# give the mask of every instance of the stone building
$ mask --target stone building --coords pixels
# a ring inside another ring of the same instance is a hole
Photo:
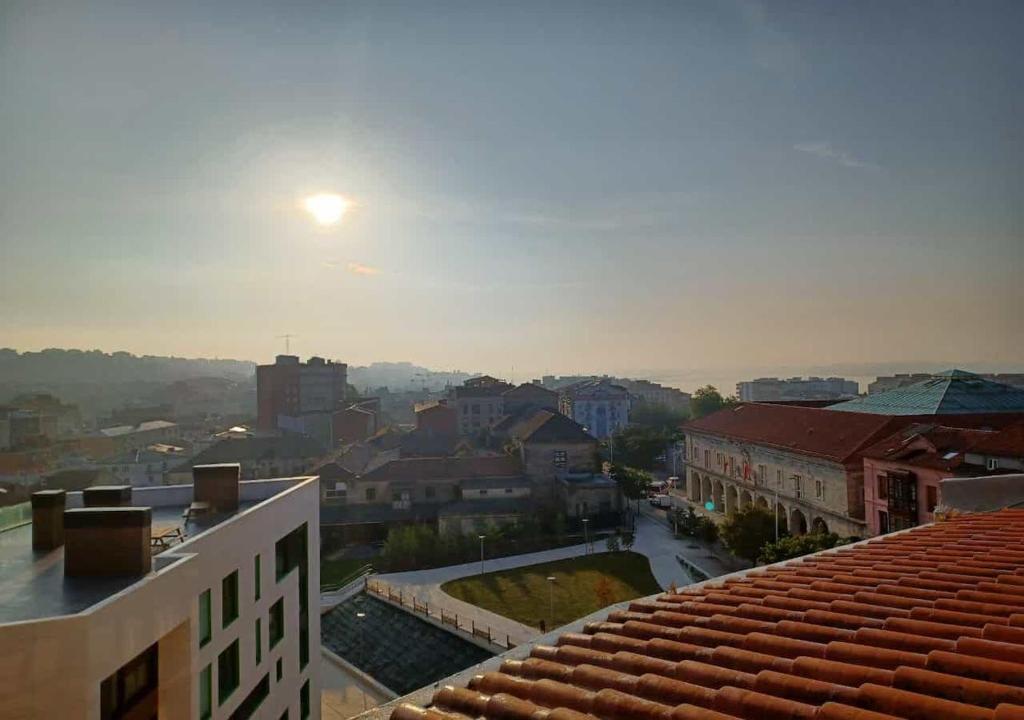
[[[504,393],[512,388],[511,384],[489,376],[483,376],[467,380],[464,384],[453,389],[454,403],[457,415],[459,435],[472,436],[488,430],[505,415],[504,404]]]

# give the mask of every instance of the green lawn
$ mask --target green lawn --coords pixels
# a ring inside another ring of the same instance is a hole
[[[371,563],[371,559],[361,558],[345,558],[331,559],[321,558],[320,581],[322,586],[332,585],[342,581],[359,569],[365,565]]]
[[[454,597],[531,626],[539,627],[542,618],[546,621],[548,629],[560,626],[596,611],[610,604],[656,593],[661,590],[651,573],[648,561],[644,556],[630,552],[617,552],[592,555],[457,579],[443,584],[442,590]],[[549,576],[555,577],[553,592],[554,617],[551,617],[550,604],[551,583],[547,580]],[[605,578],[602,594],[601,578]]]

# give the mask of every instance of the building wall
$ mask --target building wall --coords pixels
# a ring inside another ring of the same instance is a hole
[[[353,408],[348,408],[333,413],[332,430],[334,441],[344,444],[365,440],[376,432],[376,417],[373,413]]]
[[[568,399],[562,403],[563,413],[585,428],[593,436],[600,439],[606,438],[625,428],[629,422],[629,415],[630,403],[628,396],[623,398],[589,398],[585,397]]]
[[[782,379],[774,378],[763,378],[737,383],[737,395],[742,402],[778,401],[792,401],[822,399],[840,399],[856,397],[859,390],[857,382],[836,377],[824,378],[811,377]]]
[[[270,694],[262,705],[259,717],[279,718],[287,708],[292,718],[299,718],[299,693],[303,682],[310,681],[311,718],[320,718],[319,651],[319,547],[318,482],[314,479],[287,489],[269,501],[231,518],[218,527],[159,555],[161,564],[176,555],[176,561],[81,614],[0,626],[0,706],[4,718],[100,718],[100,686],[103,680],[154,643],[159,641],[160,719],[199,719],[199,672],[208,665],[212,666],[212,719],[228,718],[265,673],[270,675]],[[279,582],[275,578],[275,542],[303,523],[307,524],[310,660],[305,669],[299,669],[298,572],[292,571]],[[217,656],[237,638],[240,646],[240,680],[238,688],[219,706],[217,695]],[[221,626],[221,580],[236,569],[239,574],[239,615],[226,629]],[[198,597],[206,588],[211,590],[212,639],[204,648],[198,648]],[[268,616],[270,605],[283,596],[285,611],[285,638],[271,650],[268,643]],[[255,663],[255,618],[261,618],[263,650],[261,663]],[[254,600],[254,556],[261,555],[261,597]],[[280,657],[284,666],[283,680],[276,681],[275,664]]]
[[[687,436],[686,491],[688,499],[701,507],[710,500],[714,503],[716,513],[728,513],[746,506],[750,502],[759,502],[771,509],[776,491],[780,503],[785,510],[791,531],[797,532],[797,510],[803,517],[809,530],[817,519],[830,531],[845,535],[863,535],[864,524],[857,515],[863,513],[862,471],[851,472],[838,463],[754,444],[690,431]]]
[[[455,436],[459,431],[459,416],[455,407],[437,405],[416,413],[417,429],[443,436]]]
[[[939,482],[943,479],[956,476],[953,472],[935,469],[913,467],[899,463],[869,458],[864,458],[864,479],[865,516],[868,535],[878,535],[882,530],[881,513],[889,514],[889,499],[881,496],[879,489],[879,477],[890,471],[904,471],[912,473],[916,482],[917,496],[917,525],[934,522],[934,514],[929,505],[929,488],[938,502]],[[889,532],[894,529],[890,517]]]
[[[520,453],[525,473],[534,482],[552,481],[570,471],[591,471],[595,469],[595,454],[597,447],[596,442],[576,443],[528,443],[520,444]],[[556,464],[556,453],[565,453],[565,464]]]
[[[454,402],[457,414],[459,434],[467,436],[474,435],[490,427],[504,416],[504,401],[500,395],[489,396],[456,398]]]
[[[608,512],[617,512],[622,510],[622,496],[616,487],[594,487],[578,486],[571,483],[566,483],[563,490],[563,498],[566,515],[570,518],[580,518]]]
[[[501,487],[497,488],[462,489],[462,498],[468,500],[480,499],[484,500],[488,499],[503,498],[522,498],[531,496],[531,489],[528,487]]]

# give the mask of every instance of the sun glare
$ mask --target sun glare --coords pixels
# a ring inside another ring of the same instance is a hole
[[[339,195],[335,194],[324,193],[307,197],[303,202],[304,207],[319,225],[326,226],[334,225],[339,222],[350,204],[346,199]]]

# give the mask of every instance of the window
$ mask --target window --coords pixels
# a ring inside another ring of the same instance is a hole
[[[792,478],[794,482],[794,486],[795,496],[799,498],[801,496],[802,484],[802,477],[799,475],[793,475]]]
[[[994,458],[986,458],[986,464],[987,470],[992,471],[996,470],[999,466],[998,459]]]
[[[930,485],[926,487],[926,494],[927,512],[932,513],[937,505],[937,486]]]
[[[877,477],[877,499],[888,499],[888,477],[884,474],[879,474]]]
[[[815,480],[815,497],[818,499],[823,499],[823,484],[821,480]]]
[[[268,636],[269,648],[274,648],[284,635],[284,603],[282,597],[270,607],[268,619]]]
[[[253,716],[261,705],[264,700],[269,696],[270,688],[269,675],[264,675],[261,679],[231,715],[229,720],[247,720]]]
[[[239,643],[237,639],[218,656],[218,702],[222,705],[238,687],[240,675],[239,658]]]
[[[261,618],[257,617],[255,620],[255,631],[254,635],[255,645],[255,664],[258,666],[262,659],[262,645]]]
[[[425,489],[425,497],[428,499],[433,499],[435,496],[435,487],[431,486],[427,486]]]
[[[505,494],[511,494],[513,493],[513,489],[511,488],[505,488],[504,490]]]
[[[473,404],[472,407],[472,414],[475,415],[479,415],[480,413],[480,405],[478,404]]]
[[[878,511],[879,527],[879,533],[884,534],[889,532],[889,517],[887,511]]]
[[[372,501],[376,499],[376,488],[369,487],[365,489],[365,499],[368,501]]]
[[[776,469],[776,487],[781,489],[782,485],[782,480],[783,474],[781,469]]]
[[[283,659],[279,657],[276,662],[276,680],[280,682],[283,678]]]
[[[200,720],[209,720],[212,715],[212,666],[208,665],[200,672],[199,679],[199,714]]]
[[[400,491],[396,490],[392,491],[392,501],[394,502],[398,502],[402,499]]]
[[[209,589],[200,594],[199,599],[199,618],[198,622],[199,630],[199,646],[203,647],[211,640],[212,636],[211,605],[211,592]]]
[[[488,495],[488,490],[486,489],[482,489],[478,492],[480,496],[484,496]]]
[[[305,720],[310,717],[310,690],[309,681],[307,680],[303,685],[300,691],[300,716],[301,720]]]
[[[704,466],[706,467],[710,467],[710,452],[707,448],[704,451]]]
[[[555,467],[561,468],[565,468],[567,465],[567,451],[563,450],[553,450],[553,463]]]
[[[254,601],[258,601],[261,596],[261,557],[258,553],[254,558]]]
[[[762,485],[765,481],[767,476],[767,469],[765,465],[761,464],[758,467],[757,479]]]
[[[222,580],[222,627],[228,627],[238,616],[239,609],[238,592],[238,571],[234,571]]]
[[[124,665],[101,683],[101,710],[100,717],[104,720],[112,720],[132,715],[131,711],[146,701],[157,688],[158,680],[158,644],[154,644]]]

